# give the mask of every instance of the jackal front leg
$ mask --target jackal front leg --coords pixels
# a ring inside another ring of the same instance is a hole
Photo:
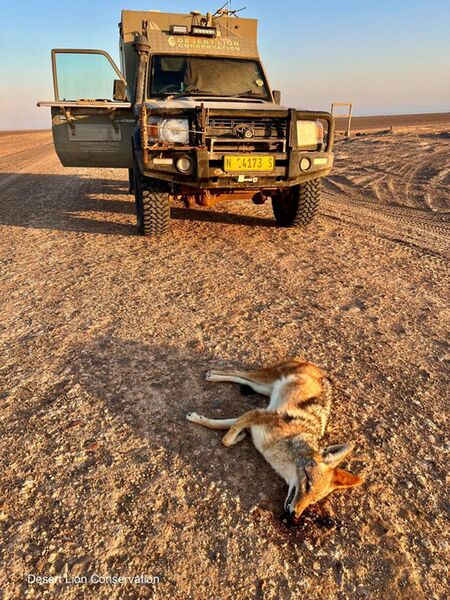
[[[256,425],[265,425],[271,423],[278,419],[277,413],[273,413],[266,410],[256,409],[255,410],[249,411],[237,419],[236,423],[232,426],[222,439],[224,445],[228,447],[237,443],[246,435],[244,430]]]
[[[227,430],[231,427],[237,422],[238,418],[226,419],[210,419],[204,416],[198,414],[194,412],[186,414],[186,419],[191,422],[204,426],[211,429],[218,430]]]

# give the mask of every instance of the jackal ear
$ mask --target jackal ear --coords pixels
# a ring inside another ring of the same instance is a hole
[[[325,463],[333,467],[338,465],[353,449],[353,444],[344,444],[340,445],[336,445],[330,446],[322,450],[322,457]]]
[[[358,476],[351,473],[345,470],[339,468],[335,468],[333,473],[332,486],[335,488],[345,488],[352,487],[360,485],[364,480]]]

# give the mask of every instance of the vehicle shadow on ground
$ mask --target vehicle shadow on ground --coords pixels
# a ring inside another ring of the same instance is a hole
[[[223,488],[234,497],[239,497],[243,509],[248,510],[257,505],[277,513],[281,512],[286,490],[284,485],[254,448],[249,438],[232,448],[224,448],[221,439],[225,432],[210,430],[188,422],[185,417],[187,413],[193,411],[215,418],[235,417],[255,407],[266,407],[268,400],[260,395],[244,396],[236,384],[212,384],[205,381],[205,372],[214,367],[224,368],[245,367],[245,362],[226,363],[206,350],[196,348],[194,340],[191,347],[160,346],[122,339],[112,335],[105,335],[85,345],[74,349],[68,361],[68,367],[83,390],[97,406],[96,411],[103,415],[105,409],[123,421],[133,432],[141,437],[150,451],[150,462],[153,449],[158,454],[163,446],[170,459],[182,459],[188,477],[206,476],[209,482],[220,483]],[[167,490],[168,497],[173,491],[169,484]]]
[[[256,226],[275,227],[276,224],[274,220],[264,217],[223,212],[219,212],[212,209],[205,210],[197,209],[172,207],[171,212],[171,217],[175,220],[183,220],[209,222],[250,226]]]
[[[128,193],[128,180],[90,178],[79,175],[63,175],[2,173],[0,177],[0,224],[30,228],[130,236],[136,236],[134,197]],[[189,209],[175,206],[171,208],[171,215],[174,221],[194,221],[230,224],[245,226],[274,226],[274,221],[263,217],[230,213],[208,209]]]
[[[93,179],[77,175],[30,174],[4,173],[0,175],[0,224],[39,229],[122,235],[135,235],[134,216],[134,202],[128,192],[128,184],[127,180],[101,179]]]

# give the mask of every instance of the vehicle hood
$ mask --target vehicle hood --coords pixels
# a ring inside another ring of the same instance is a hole
[[[205,108],[216,109],[227,109],[261,111],[273,110],[283,112],[289,111],[288,107],[278,105],[271,102],[259,102],[242,100],[226,97],[222,98],[218,97],[204,97],[197,96],[193,97],[183,97],[170,99],[153,99],[145,101],[148,110],[163,109],[193,109],[199,107],[203,104]]]

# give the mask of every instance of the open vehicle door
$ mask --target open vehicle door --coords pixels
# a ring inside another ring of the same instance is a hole
[[[131,138],[135,122],[130,93],[125,79],[111,58],[105,51],[98,50],[53,49],[52,54],[52,64],[55,101],[38,102],[38,106],[51,106],[53,140],[56,151],[64,166],[91,167],[116,167],[131,168],[133,156]]]

